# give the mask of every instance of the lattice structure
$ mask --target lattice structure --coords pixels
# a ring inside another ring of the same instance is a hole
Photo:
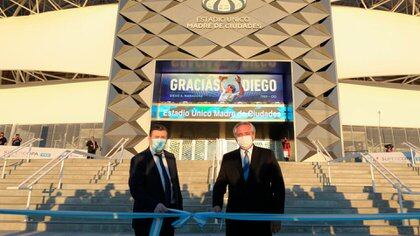
[[[212,160],[216,158],[220,160],[222,158],[217,151],[219,147],[222,151],[221,154],[223,154],[235,150],[239,148],[235,140],[193,140],[169,139],[166,148],[169,152],[173,153],[178,160]],[[260,147],[268,148],[275,151],[277,157],[281,157],[283,156],[280,152],[281,150],[275,147],[281,147],[278,145],[281,145],[279,141],[269,140],[257,140],[253,143]]]
[[[182,156],[183,160],[192,160],[192,157],[194,153],[192,144],[193,140],[183,140],[182,152]]]
[[[2,0],[0,3],[0,18],[38,14],[44,12],[106,4],[118,3],[120,0]],[[107,78],[90,75],[84,75],[73,73],[67,73],[40,71],[28,71],[16,70],[14,71],[6,71],[0,72],[0,85],[30,85],[34,82],[41,83],[58,82],[71,82],[75,79],[82,81],[88,81],[92,79],[105,79]],[[331,0],[332,4],[395,12],[413,15],[420,16],[420,0]],[[263,47],[268,45],[273,46],[280,40],[288,39],[293,30],[288,32],[276,30],[276,28],[268,27],[258,33],[254,34],[255,38],[264,43]],[[397,78],[393,78],[381,77],[355,78],[355,80],[364,80],[408,84],[419,84],[418,79],[411,83],[412,79],[420,77],[417,75],[402,75]],[[160,36],[165,40],[169,40],[169,36],[174,44],[176,39],[179,47],[191,34],[177,27],[163,32]],[[276,12],[284,15],[294,10],[298,10],[302,6],[302,2],[306,3],[315,2],[310,0],[283,0],[278,3],[268,0],[264,2],[272,2],[272,5],[287,5],[287,9],[282,7],[283,12]],[[233,34],[229,37],[213,36],[209,34],[208,37],[211,41],[215,37],[219,37],[218,44],[224,47],[240,38],[240,34]],[[306,52],[305,44],[291,40],[285,45],[283,45],[283,50],[286,50],[285,46],[295,50],[297,46],[302,51]],[[295,30],[300,30],[299,21],[289,17],[289,26],[294,24]],[[167,1],[157,0],[155,5],[160,5],[165,8],[169,6],[161,5],[161,2],[169,2]],[[255,50],[258,50],[258,44],[254,44]],[[132,39],[140,42],[141,39]],[[179,37],[180,33],[184,37]],[[179,35],[174,37],[175,33]],[[252,43],[252,41],[247,42]]]
[[[167,144],[166,145],[165,149],[174,154],[175,158],[177,159],[181,159],[180,153],[181,147],[182,144],[181,144],[180,140],[168,140]]]
[[[119,0],[2,0],[0,3],[0,18],[7,17],[19,16],[37,14],[45,12],[73,8],[77,8],[95,5],[108,4],[113,3],[117,3]]]
[[[107,80],[107,77],[93,75],[74,73],[67,73],[39,71],[15,70],[17,71],[0,71],[0,86],[18,86],[35,85],[49,83],[56,83],[85,81],[100,80]]]
[[[235,14],[237,16],[247,16],[252,21],[261,25],[261,29],[192,29],[187,27],[188,22],[193,21],[198,16],[220,16],[205,10],[197,0],[176,1],[166,0],[147,0],[139,1],[126,0],[120,1],[117,32],[112,70],[110,78],[109,99],[105,125],[105,148],[122,137],[130,137],[129,148],[136,153],[134,147],[139,144],[138,148],[145,145],[144,140],[150,127],[150,109],[152,101],[155,70],[155,63],[157,59],[174,60],[280,60],[293,62],[293,86],[294,96],[297,156],[302,161],[317,152],[309,140],[318,138],[334,157],[342,155],[341,133],[338,112],[337,85],[331,29],[330,2],[326,0],[319,1],[311,0],[284,0],[280,1],[260,0],[250,1],[245,9]]]
[[[192,144],[195,146],[193,150],[194,150],[194,160],[205,160],[206,158],[205,154],[206,154],[205,148],[206,150],[206,145],[205,140],[197,140]]]
[[[369,77],[350,78],[348,79],[341,79],[340,82],[367,82],[377,84],[375,85],[382,84],[398,84],[398,86],[403,85],[415,85],[419,86],[420,84],[420,75],[401,75],[397,76],[389,76]],[[416,86],[410,86],[413,88]]]
[[[331,0],[332,4],[339,5],[357,7],[368,9],[372,9],[379,10],[394,12],[406,14],[420,16],[420,0]]]

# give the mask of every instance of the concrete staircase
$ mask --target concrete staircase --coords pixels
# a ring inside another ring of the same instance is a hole
[[[377,187],[377,193],[372,192],[369,166],[364,163],[342,163],[333,165],[331,169],[332,182],[329,186],[326,178],[327,166],[313,163],[287,163],[280,163],[287,188],[286,213],[323,214],[372,213],[398,212],[398,198],[394,189],[377,173],[375,175]],[[114,168],[110,180],[106,181],[106,172],[107,160],[70,159],[65,162],[63,185],[61,190],[57,189],[59,167],[55,169],[34,187],[30,209],[55,210],[74,210],[131,212],[132,202],[128,188],[128,177],[129,161],[127,160]],[[420,235],[420,220],[411,220],[408,226],[403,226],[401,221],[379,221],[329,222],[283,222],[282,233],[298,235]],[[30,231],[47,232],[92,232],[104,234],[131,232],[130,222],[125,220],[100,220],[36,217],[27,222],[20,216],[0,215],[0,230],[18,232]],[[177,161],[186,211],[207,211],[211,209],[211,195],[209,191],[210,161]],[[29,163],[24,163],[13,166],[12,162],[8,162],[6,178],[0,180],[0,208],[25,209],[28,191],[24,190],[7,190],[6,187],[16,186],[48,160],[33,160]],[[416,191],[420,191],[420,176],[417,170],[403,164],[387,164],[390,170],[397,174],[405,183]],[[177,232],[182,233],[220,233],[220,225],[210,222],[202,232],[192,221]],[[406,212],[420,212],[420,196],[405,195],[404,208]]]

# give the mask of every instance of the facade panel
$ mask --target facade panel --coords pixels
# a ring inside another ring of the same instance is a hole
[[[150,2],[152,1],[132,1],[122,0],[119,4],[119,10],[111,73],[104,133],[104,146],[106,150],[123,137],[130,137],[128,147],[132,152],[136,152],[147,146],[147,134],[150,127],[151,116],[150,111],[153,95],[153,85],[155,78],[156,60],[219,60],[242,61],[292,61],[292,87],[294,100],[295,136],[298,160],[303,160],[315,154],[316,150],[311,141],[317,139],[328,149],[332,156],[337,157],[342,155],[341,129],[339,116],[337,82],[332,34],[330,1],[326,0],[316,1],[302,1],[298,5],[285,1],[269,1],[255,0],[247,5],[239,12],[222,15],[204,10],[200,0]]]

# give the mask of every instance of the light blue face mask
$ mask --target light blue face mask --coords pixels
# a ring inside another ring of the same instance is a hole
[[[166,144],[167,139],[156,138],[158,139],[152,139],[152,141],[151,148],[154,152],[159,153],[163,150]]]

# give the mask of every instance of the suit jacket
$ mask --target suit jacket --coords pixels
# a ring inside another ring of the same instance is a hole
[[[90,140],[88,140],[86,144],[88,151],[88,152],[92,152],[97,150],[99,147],[96,141],[94,141],[94,143]],[[95,144],[95,148],[92,147],[93,144]]]
[[[252,153],[248,178],[246,182],[243,175],[241,155],[239,149],[235,150],[224,155],[223,158],[220,171],[213,189],[213,206],[223,206],[223,197],[226,192],[226,186],[229,190],[228,201],[226,211],[231,212],[270,213],[284,213],[285,193],[285,186],[280,168],[273,152],[268,149],[258,147],[254,145]]]
[[[131,159],[129,183],[130,192],[134,200],[133,212],[153,212],[158,203],[163,203],[167,208],[169,204],[165,204],[165,195],[158,169],[153,158],[152,154],[148,148],[142,152],[136,155]],[[164,151],[164,155],[167,161],[169,171],[172,184],[173,197],[175,198],[175,204],[174,208],[179,209],[183,208],[182,198],[179,181],[176,164],[176,160],[173,154],[166,151]]]

